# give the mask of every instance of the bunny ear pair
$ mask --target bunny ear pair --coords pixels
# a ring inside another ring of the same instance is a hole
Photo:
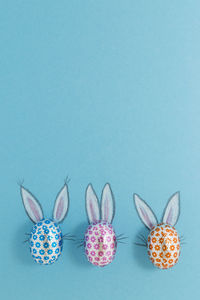
[[[103,190],[101,200],[101,212],[100,209],[99,202],[95,192],[91,184],[89,184],[86,190],[86,209],[88,217],[89,223],[92,223],[100,221],[100,219],[109,223],[112,223],[114,216],[115,209],[114,198],[111,188],[109,184],[106,184]]]
[[[134,197],[136,208],[140,218],[144,224],[146,226],[151,230],[152,228],[158,224],[158,222],[155,215],[151,209],[145,202],[145,201],[140,198],[137,194],[134,194]],[[180,208],[179,201],[179,192],[173,194],[169,200],[167,205],[164,211],[162,222],[169,225],[174,226],[178,220]]]
[[[24,206],[27,214],[31,220],[35,223],[41,221],[44,217],[43,213],[42,208],[38,200],[26,189],[22,186],[21,187],[21,194]],[[57,223],[59,223],[63,221],[66,216],[68,210],[69,204],[68,188],[66,184],[65,184],[58,194],[56,199],[55,202],[53,212],[53,220]]]

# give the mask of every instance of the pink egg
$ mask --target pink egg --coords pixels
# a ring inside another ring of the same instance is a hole
[[[112,225],[107,222],[99,221],[98,222],[92,223],[87,229],[85,233],[84,240],[85,253],[88,260],[88,261],[94,265],[102,267],[107,265],[111,263],[113,260],[115,256],[117,246],[116,235]]]

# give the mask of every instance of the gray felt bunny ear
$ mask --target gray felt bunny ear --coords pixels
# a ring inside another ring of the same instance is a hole
[[[179,192],[175,192],[177,193],[173,194],[169,200],[164,212],[163,218],[162,222],[170,225],[173,226],[177,223],[179,217],[180,211],[180,194]]]
[[[135,194],[134,195],[134,200],[136,208],[136,209],[141,220],[147,228],[148,227],[150,230],[158,223],[156,218],[153,212],[149,206],[145,203],[145,201],[140,198],[139,195]]]
[[[25,210],[30,219],[35,223],[36,223],[42,220],[43,218],[43,213],[42,208],[38,200],[26,189],[22,186],[21,187],[21,195],[23,202]]]
[[[104,188],[102,193],[101,206],[101,217],[102,221],[105,221],[109,223],[112,223],[114,217],[115,209],[115,205],[114,198],[110,185],[107,183]]]
[[[86,190],[86,210],[89,222],[90,223],[94,223],[99,221],[100,219],[100,212],[98,199],[94,190],[91,184],[89,184]]]

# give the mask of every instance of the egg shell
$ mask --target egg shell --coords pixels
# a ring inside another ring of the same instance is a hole
[[[54,263],[57,260],[61,253],[62,249],[62,235],[61,230],[58,224],[49,219],[45,219],[35,224],[32,229],[30,239],[30,249],[32,256],[37,263],[47,265]]]
[[[175,228],[167,224],[162,223],[152,228],[148,237],[148,254],[150,259],[155,266],[161,269],[167,269],[173,267],[178,261],[180,253],[180,240],[178,236],[178,234]]]
[[[100,221],[102,222],[97,222],[90,225],[87,229],[85,233],[84,241],[85,253],[88,260],[88,261],[94,265],[102,267],[107,265],[111,263],[113,260],[115,256],[117,244],[115,231],[114,230],[111,224],[104,222]]]

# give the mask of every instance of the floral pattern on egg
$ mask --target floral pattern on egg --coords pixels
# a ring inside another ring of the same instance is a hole
[[[178,234],[175,228],[167,224],[162,223],[152,228],[148,237],[148,242],[147,246],[148,250],[148,254],[150,259],[154,265],[161,269],[167,269],[173,267],[178,261],[180,254],[180,240],[178,236]]]
[[[106,222],[104,222],[100,221],[92,224],[89,226],[85,233],[85,240],[84,245],[85,249],[85,253],[88,260],[90,262],[94,265],[102,267],[107,265],[112,262],[115,256],[117,245],[116,237],[115,232],[112,225]]]

